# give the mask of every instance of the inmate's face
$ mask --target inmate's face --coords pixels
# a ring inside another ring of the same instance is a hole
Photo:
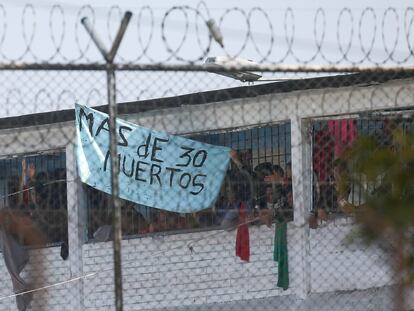
[[[270,175],[266,175],[264,178],[264,182],[267,184],[281,184],[283,181],[283,176],[280,175],[276,172],[274,172]]]
[[[271,175],[265,176],[264,180],[266,185],[266,200],[268,203],[273,202],[273,196],[275,195],[273,192],[274,189],[272,188],[275,186],[282,185],[283,183],[283,176],[279,175],[277,172],[273,172],[273,174]]]
[[[34,178],[36,173],[35,165],[32,163],[30,163],[28,169],[28,177],[30,178]]]
[[[334,179],[337,182],[335,183],[340,183],[341,180],[343,175],[345,172],[344,168],[338,165],[336,166],[335,166],[333,171]]]

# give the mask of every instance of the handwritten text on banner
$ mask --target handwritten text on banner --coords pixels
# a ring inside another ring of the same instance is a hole
[[[162,132],[148,129],[123,120],[117,119],[117,145],[119,168],[119,190],[121,198],[144,205],[174,212],[185,213],[194,212],[211,207],[217,197],[229,163],[230,148],[215,146],[172,135]],[[111,193],[110,171],[111,165],[109,149],[109,124],[108,115],[93,109],[76,104],[77,156],[78,171],[82,182],[107,193]]]

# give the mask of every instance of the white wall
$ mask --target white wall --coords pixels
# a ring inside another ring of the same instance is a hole
[[[251,253],[250,262],[242,262],[235,254],[236,232],[216,231],[172,235],[156,238],[148,237],[123,241],[122,247],[123,261],[123,281],[125,310],[139,310],[149,308],[224,302],[291,294],[297,285],[293,276],[290,289],[286,291],[276,287],[277,279],[277,264],[273,260],[273,247],[274,227],[255,226],[249,228],[250,236],[250,249]],[[105,310],[114,304],[112,272],[112,242],[87,244],[83,246],[84,273],[98,273],[94,277],[84,282],[85,294],[85,309],[90,310]],[[288,238],[290,243],[289,254],[289,264],[293,267],[298,264],[294,248],[298,244],[294,230],[288,230]],[[188,249],[187,244],[193,240],[193,253]]]
[[[250,126],[288,120],[295,117],[302,119],[333,115],[348,114],[377,109],[412,106],[414,101],[414,87],[413,80],[397,80],[378,85],[363,87],[351,87],[298,91],[265,95],[244,99],[238,99],[214,103],[190,106],[183,106],[179,108],[154,111],[128,116],[128,119],[144,126],[173,133],[185,133]]]
[[[22,278],[32,284],[36,288],[46,286],[67,280],[71,278],[71,270],[69,266],[69,262],[61,259],[60,254],[60,247],[52,247],[48,248],[33,250],[29,251],[30,263],[24,269],[21,274]],[[70,301],[76,297],[72,295],[70,287],[66,285],[57,286],[45,291],[38,291],[33,294],[32,311],[40,311],[44,310],[53,311],[73,311],[70,305]],[[8,272],[2,258],[0,261],[0,272],[2,276],[2,280],[0,283],[0,297],[5,297],[13,294],[12,283]],[[0,300],[0,310],[9,311],[17,311],[16,303],[14,296]]]
[[[355,237],[355,233],[351,231],[356,228],[345,221],[327,223],[315,230],[311,230],[310,240],[311,286],[311,291],[316,293],[336,291],[355,290],[367,289],[373,287],[378,287],[392,284],[392,272],[390,268],[390,258],[384,254],[379,247],[373,245],[369,246],[358,242],[351,243],[351,238]]]

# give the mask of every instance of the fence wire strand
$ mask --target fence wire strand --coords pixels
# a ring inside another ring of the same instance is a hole
[[[108,8],[70,5],[0,5],[0,92],[2,100],[0,115],[0,269],[4,276],[0,286],[0,311],[107,310],[353,310],[401,311],[414,309],[414,293],[412,289],[414,152],[413,51],[411,43],[414,11],[411,7],[316,8],[312,9],[256,7],[212,8],[203,1],[193,6],[182,5],[166,8],[112,6]],[[105,57],[106,62],[80,22],[85,17],[107,50],[114,42],[123,14],[128,10],[133,13],[115,58]],[[114,265],[114,200],[110,174],[118,183],[121,236],[119,268],[122,275],[115,286]],[[110,143],[109,99],[116,98],[114,142]],[[109,87],[107,79],[108,69],[115,71]],[[107,90],[116,84],[113,94]],[[117,153],[107,151],[116,146]]]

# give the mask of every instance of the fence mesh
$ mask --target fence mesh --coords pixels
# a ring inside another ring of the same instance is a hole
[[[211,9],[202,1],[196,7],[182,6],[161,9],[148,7],[130,8],[133,15],[113,64],[105,61],[80,21],[85,16],[107,47],[114,41],[124,10],[116,6],[109,8],[48,6],[0,7],[3,22],[0,31],[0,222],[1,270],[4,276],[0,286],[0,310],[413,310],[412,284],[412,241],[414,157],[412,132],[413,126],[412,32],[413,8],[317,9],[313,10],[252,8]],[[107,76],[113,69],[116,79],[116,157],[109,152],[110,112]],[[111,181],[118,181],[122,262],[114,260],[114,243],[117,239]],[[122,275],[118,284],[114,273],[118,264]],[[242,58],[253,58],[257,63]]]

